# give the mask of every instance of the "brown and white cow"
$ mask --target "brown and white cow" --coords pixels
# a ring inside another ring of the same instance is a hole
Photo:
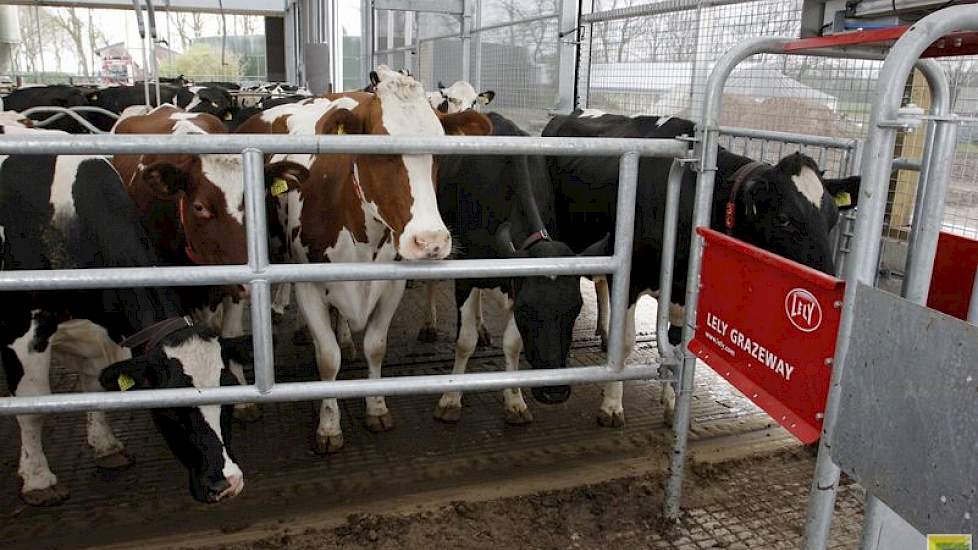
[[[241,156],[233,154],[192,154],[170,155],[115,155],[113,162],[138,210],[143,224],[162,260],[168,265],[234,265],[247,263],[247,244],[244,223],[244,184]],[[227,133],[223,122],[215,116],[205,113],[188,113],[173,105],[164,105],[150,111],[126,110],[112,131],[118,134],[159,134],[194,135]],[[198,320],[211,324],[224,338],[243,335],[244,288],[213,288],[189,289],[181,296],[198,306]],[[265,175],[267,184],[278,178],[305,178],[306,169],[294,163],[280,162],[266,166]],[[241,404],[235,406],[235,417],[253,421],[260,413],[256,404]],[[246,383],[242,366],[235,364],[231,370],[241,385]]]
[[[307,165],[311,175],[295,189],[278,194],[278,215],[287,236],[290,262],[358,262],[441,259],[451,254],[452,239],[438,211],[435,190],[437,165],[433,155],[390,155],[334,154],[330,155],[288,155],[287,159]],[[290,105],[268,111],[249,120],[239,131],[287,132],[291,134],[360,134],[409,136],[437,136],[447,134],[488,135],[492,125],[484,115],[471,112],[440,116],[430,107],[420,84],[411,77],[382,69],[375,93],[356,92],[332,95],[303,105]],[[340,350],[330,312],[332,308],[356,332],[364,331],[363,346],[371,378],[380,378],[382,361],[386,351],[388,328],[405,289],[405,280],[323,283],[296,283],[295,289],[300,312],[313,336],[321,379],[334,381],[341,363]],[[315,449],[321,453],[337,451],[343,444],[338,404],[334,398],[322,402]],[[372,431],[386,431],[394,426],[383,396],[366,398],[367,426]]]

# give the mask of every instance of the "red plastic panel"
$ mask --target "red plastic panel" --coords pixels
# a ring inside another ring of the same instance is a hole
[[[709,229],[699,228],[698,232],[705,240],[695,338],[689,344],[690,350],[803,442],[810,443],[819,440],[831,373],[830,360],[834,355],[845,282]]]
[[[827,36],[806,38],[793,41],[785,46],[786,52],[832,47],[839,47],[859,45],[870,46],[890,46],[905,33],[909,26],[897,26],[889,28],[847,32]],[[924,51],[921,57],[936,57],[970,55],[978,53],[978,32],[959,32],[950,34],[936,41]]]
[[[942,231],[939,236],[937,252],[934,264],[927,306],[963,320],[966,319],[975,277],[978,270],[978,240],[947,233]]]

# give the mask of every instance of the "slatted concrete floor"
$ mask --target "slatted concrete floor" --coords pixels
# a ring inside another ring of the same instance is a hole
[[[627,384],[625,398],[627,426],[621,429],[601,428],[594,422],[601,395],[599,386],[579,386],[566,404],[550,407],[538,405],[526,396],[535,420],[530,426],[510,427],[503,422],[501,398],[497,392],[466,395],[461,422],[449,426],[432,420],[437,395],[388,398],[396,426],[390,433],[372,434],[363,427],[364,408],[361,400],[341,401],[346,448],[324,459],[310,451],[319,408],[312,402],[265,404],[263,418],[254,424],[234,425],[234,450],[246,476],[246,491],[234,501],[216,506],[198,505],[187,496],[185,473],[167,451],[145,411],[111,413],[113,426],[137,461],[130,469],[120,472],[97,471],[85,441],[84,414],[60,415],[48,419],[45,441],[52,469],[71,490],[71,500],[54,509],[27,508],[18,500],[16,468],[19,439],[14,418],[0,418],[0,440],[7,442],[0,452],[0,539],[9,547],[68,547],[127,541],[196,529],[239,529],[260,514],[283,518],[309,508],[384,499],[389,496],[505,477],[515,469],[558,468],[565,464],[649,456],[665,451],[663,436],[667,432],[658,402],[660,387],[655,381]],[[421,288],[410,289],[392,327],[386,375],[443,373],[451,370],[455,314],[449,286],[439,283],[440,342],[422,345],[413,339],[420,324],[424,292]],[[707,369],[700,369],[693,404],[692,441],[769,431],[785,439],[781,430],[770,430],[773,421]],[[277,378],[282,381],[309,380],[316,376],[311,346],[291,343],[295,320],[280,325],[276,361]],[[572,359],[575,365],[600,364],[603,356],[594,335],[593,297],[585,297],[586,309],[577,327]],[[495,337],[494,346],[476,351],[471,370],[499,370],[504,364],[498,345],[503,322],[487,304],[488,324]],[[655,306],[649,302],[640,309],[640,342],[633,361],[652,361],[655,346],[649,335]],[[58,390],[72,389],[75,377],[59,367],[53,379]],[[359,360],[344,368],[341,377],[365,377],[364,365]]]

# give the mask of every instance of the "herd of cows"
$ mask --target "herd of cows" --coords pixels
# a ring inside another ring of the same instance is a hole
[[[264,159],[272,261],[296,263],[418,261],[452,258],[556,257],[612,253],[618,159],[588,157],[268,154]],[[243,172],[240,155],[188,154],[179,155],[57,156],[0,156],[0,270],[246,263]],[[246,383],[243,366],[252,361],[250,342],[241,325],[248,290],[237,286],[192,289],[158,288],[6,293],[0,321],[0,356],[8,387],[15,396],[47,395],[52,354],[77,367],[83,391],[133,391],[147,388],[208,387]],[[122,115],[106,129],[119,134],[358,134],[414,136],[526,135],[516,123],[498,114],[480,112],[494,97],[463,82],[428,93],[412,76],[379,67],[366,90],[240,105],[221,87],[186,88],[171,83],[176,104],[141,108],[142,88],[111,94],[140,93],[136,102],[63,87],[29,88],[5,97],[0,132],[17,136],[51,133],[15,112],[40,104],[70,106],[76,101],[101,102]],[[793,154],[772,165],[720,150],[712,219],[714,228],[824,272],[834,272],[829,233],[839,217],[833,194],[858,189],[859,178],[828,179],[806,155]],[[459,317],[454,372],[461,372],[486,329],[482,324],[482,296],[499,303],[508,319],[502,342],[507,370],[517,370],[521,350],[533,368],[565,368],[574,324],[583,306],[578,276],[455,281]],[[275,295],[280,307],[294,289],[298,311],[312,336],[321,379],[335,380],[353,333],[363,334],[362,349],[372,378],[380,377],[390,323],[405,291],[405,280],[283,284]],[[152,419],[174,455],[188,469],[190,494],[199,501],[217,502],[241,493],[245,478],[231,447],[231,416],[256,421],[260,413],[254,404],[153,409]],[[634,343],[634,304],[642,294],[657,295],[666,178],[672,159],[642,158],[640,171],[625,347],[629,353]],[[670,138],[694,133],[693,122],[669,117],[611,115],[588,110],[553,117],[543,136]],[[47,463],[42,444],[42,415],[17,416],[21,432],[20,474],[22,499],[33,505],[55,505],[69,495]],[[682,186],[670,339],[678,343],[689,253],[695,174],[687,170]],[[102,412],[88,412],[87,439],[101,467],[122,468],[131,462]],[[314,447],[322,454],[339,451],[344,442],[335,398],[322,402]],[[598,415],[601,425],[623,425],[622,383],[608,383]],[[373,431],[391,430],[393,422],[383,396],[366,398],[366,426]],[[519,388],[503,391],[505,421],[525,424],[533,419]],[[461,394],[445,393],[436,404],[435,418],[451,423],[461,418]],[[568,400],[570,387],[533,388],[533,398],[548,405]],[[598,279],[599,333],[607,335],[608,283]],[[418,339],[433,338],[433,324],[425,325]]]

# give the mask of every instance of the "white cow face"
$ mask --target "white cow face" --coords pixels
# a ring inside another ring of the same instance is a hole
[[[445,87],[439,82],[439,92],[428,93],[428,98],[433,108],[443,113],[450,114],[470,110],[479,110],[492,101],[495,95],[493,91],[485,91],[478,94],[471,84],[465,81],[457,81],[449,87]]]

